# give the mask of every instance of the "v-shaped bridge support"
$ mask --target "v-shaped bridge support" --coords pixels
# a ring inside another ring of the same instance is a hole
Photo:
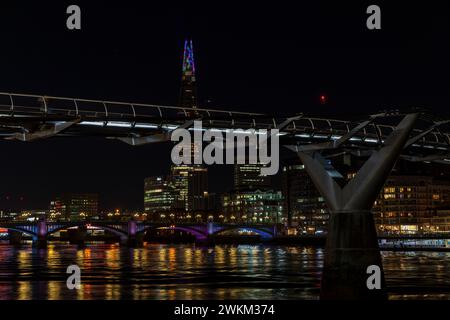
[[[305,166],[307,172],[320,193],[324,198],[330,210],[330,216],[325,258],[322,278],[321,293],[321,299],[386,299],[386,293],[382,264],[374,221],[371,211],[372,206],[406,143],[419,114],[407,114],[385,141],[379,150],[373,153],[351,181],[343,189],[336,183],[323,166],[319,157],[313,152],[298,150],[298,155]],[[380,277],[381,289],[369,289],[367,285],[367,279],[372,275],[367,273],[367,268],[373,264],[380,268]]]

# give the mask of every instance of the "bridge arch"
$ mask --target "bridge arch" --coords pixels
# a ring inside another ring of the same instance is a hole
[[[48,231],[48,235],[55,233],[59,231],[71,228],[90,225],[89,226],[108,231],[120,237],[121,241],[127,238],[127,234],[125,231],[106,225],[97,224],[93,223],[72,223],[74,224],[60,226]]]
[[[32,237],[33,240],[36,240],[37,238],[37,234],[33,231],[27,230],[19,227],[1,226],[0,227],[0,228],[14,231],[24,233]]]
[[[164,229],[169,230],[176,230],[186,232],[192,235],[197,239],[195,240],[204,240],[208,237],[207,233],[194,227],[188,226],[179,226],[176,225],[172,226],[148,226],[137,232],[140,233],[144,233],[148,230],[160,230]]]
[[[90,224],[90,226],[108,231],[120,237],[122,240],[127,238],[128,234],[125,231],[109,226],[102,225]]]
[[[213,233],[213,235],[218,235],[228,231],[247,230],[256,233],[261,236],[261,238],[266,240],[271,239],[274,237],[274,233],[268,228],[258,227],[238,226],[234,226],[230,227],[226,227],[218,230]]]

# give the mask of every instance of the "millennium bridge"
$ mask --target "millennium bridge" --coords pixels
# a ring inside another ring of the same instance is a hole
[[[134,146],[169,141],[173,130],[180,128],[192,129],[194,120],[202,120],[202,127],[226,132],[235,131],[237,135],[242,129],[279,129],[279,143],[297,154],[315,185],[324,198],[330,213],[330,217],[321,288],[321,299],[386,299],[385,283],[375,227],[371,210],[375,199],[399,157],[411,162],[450,163],[450,128],[448,119],[438,117],[420,108],[405,110],[388,109],[375,114],[364,114],[341,117],[316,117],[300,113],[285,116],[198,108],[184,108],[143,104],[6,93],[0,93],[0,138],[9,140],[30,141],[58,136],[97,136],[119,140]],[[343,188],[333,179],[340,174],[332,166],[333,158],[348,154],[367,160],[354,177]],[[369,290],[366,284],[368,266],[377,265],[381,268],[382,290]],[[52,226],[42,226],[30,232],[39,236],[40,232],[52,232]]]

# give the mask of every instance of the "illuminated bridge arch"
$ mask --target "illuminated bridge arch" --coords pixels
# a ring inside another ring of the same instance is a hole
[[[122,239],[125,239],[127,236],[127,232],[125,227],[119,224],[115,225],[111,225],[91,223],[79,222],[81,223],[76,223],[60,225],[48,226],[48,235],[55,233],[62,230],[77,227],[88,226],[104,230],[112,233],[118,236]]]
[[[242,230],[247,230],[255,233],[262,237],[261,238],[266,240],[271,239],[274,237],[274,233],[271,227],[259,227],[239,226],[232,226],[230,227],[225,227],[220,229],[213,233],[213,235],[218,235],[224,233],[224,232]]]
[[[0,224],[0,228],[18,232],[26,234],[32,237],[33,241],[37,239],[37,234],[36,229],[32,226],[1,226]]]
[[[186,226],[175,225],[171,226],[147,226],[144,228],[138,231],[138,233],[144,233],[148,230],[176,230],[186,232],[192,235],[197,239],[195,240],[206,240],[208,236],[207,232],[200,227],[190,226]]]

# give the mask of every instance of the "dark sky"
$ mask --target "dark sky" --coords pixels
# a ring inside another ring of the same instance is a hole
[[[334,114],[365,113],[393,107],[427,107],[440,114],[447,114],[450,95],[449,63],[450,22],[448,10],[441,1],[414,1],[366,2],[344,4],[340,1],[244,1],[207,1],[159,2],[128,0],[120,5],[105,1],[2,1],[0,5],[0,91],[173,105],[177,103],[180,81],[182,46],[184,37],[193,37],[194,43],[200,104],[229,109],[284,114],[303,112]],[[102,208],[142,208],[143,177],[167,172],[170,159],[169,146],[155,145],[133,148],[119,142],[90,138],[56,138],[32,143],[1,142],[0,208],[15,207],[22,196],[21,206],[29,208],[47,208],[49,199],[60,191],[100,192]],[[82,9],[82,31],[66,30],[66,6],[77,3]],[[379,4],[382,11],[382,30],[370,31],[366,28],[366,7],[374,3]],[[211,190],[220,190],[231,187],[230,169],[214,168],[210,178]],[[320,106],[318,96],[323,93],[328,96],[328,103]]]

